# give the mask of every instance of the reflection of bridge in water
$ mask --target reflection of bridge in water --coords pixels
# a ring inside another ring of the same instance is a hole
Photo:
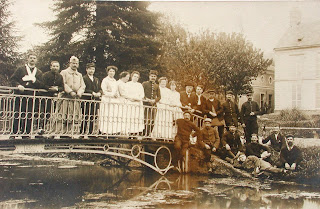
[[[159,107],[142,105],[142,101],[138,102],[131,102],[124,99],[117,101],[109,102],[107,101],[78,99],[64,97],[63,94],[54,97],[48,96],[48,92],[41,90],[27,89],[23,92],[18,92],[16,88],[2,86],[0,89],[0,153],[10,154],[35,153],[92,153],[106,155],[117,161],[117,158],[123,158],[128,159],[128,162],[134,160],[154,170],[163,175],[172,168],[171,162],[172,160],[171,151],[173,147],[173,142],[176,131],[175,120],[182,117],[182,112],[180,107],[164,104]],[[197,124],[201,124],[202,118],[194,115],[192,120]]]

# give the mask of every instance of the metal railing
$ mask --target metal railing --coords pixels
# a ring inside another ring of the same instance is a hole
[[[52,138],[59,138],[66,137],[70,138],[111,137],[131,137],[140,139],[149,138],[156,140],[173,140],[177,129],[174,120],[184,117],[180,107],[170,105],[162,104],[161,107],[143,105],[142,101],[132,101],[122,98],[114,99],[102,96],[101,100],[90,100],[75,98],[68,98],[63,92],[54,97],[48,95],[47,91],[39,89],[26,89],[21,94],[16,87],[10,87],[0,86],[0,138],[4,139],[21,137],[36,138],[41,135]],[[203,118],[193,114],[193,120],[195,124],[202,124]],[[89,96],[87,93],[83,95]]]

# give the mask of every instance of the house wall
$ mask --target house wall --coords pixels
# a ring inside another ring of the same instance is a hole
[[[274,59],[275,63],[275,110],[291,109],[296,107],[302,110],[319,110],[320,108],[320,59],[320,47],[310,47],[306,48],[301,47],[296,49],[282,50],[279,49],[275,50],[275,55]]]

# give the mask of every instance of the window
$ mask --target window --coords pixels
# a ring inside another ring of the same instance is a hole
[[[269,84],[272,84],[272,80],[273,80],[271,76],[269,78]]]
[[[264,107],[265,94],[260,94],[260,108]]]
[[[264,76],[262,74],[261,79],[262,83],[264,80]]]
[[[292,108],[300,108],[301,106],[301,85],[299,84],[294,83],[293,85],[292,83]]]

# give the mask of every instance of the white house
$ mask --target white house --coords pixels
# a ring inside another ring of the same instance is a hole
[[[320,110],[320,22],[304,23],[301,22],[301,15],[299,11],[296,10],[291,12],[290,17],[290,26],[279,42],[277,46],[274,50],[275,74],[275,110],[279,110],[297,108],[303,110]]]

